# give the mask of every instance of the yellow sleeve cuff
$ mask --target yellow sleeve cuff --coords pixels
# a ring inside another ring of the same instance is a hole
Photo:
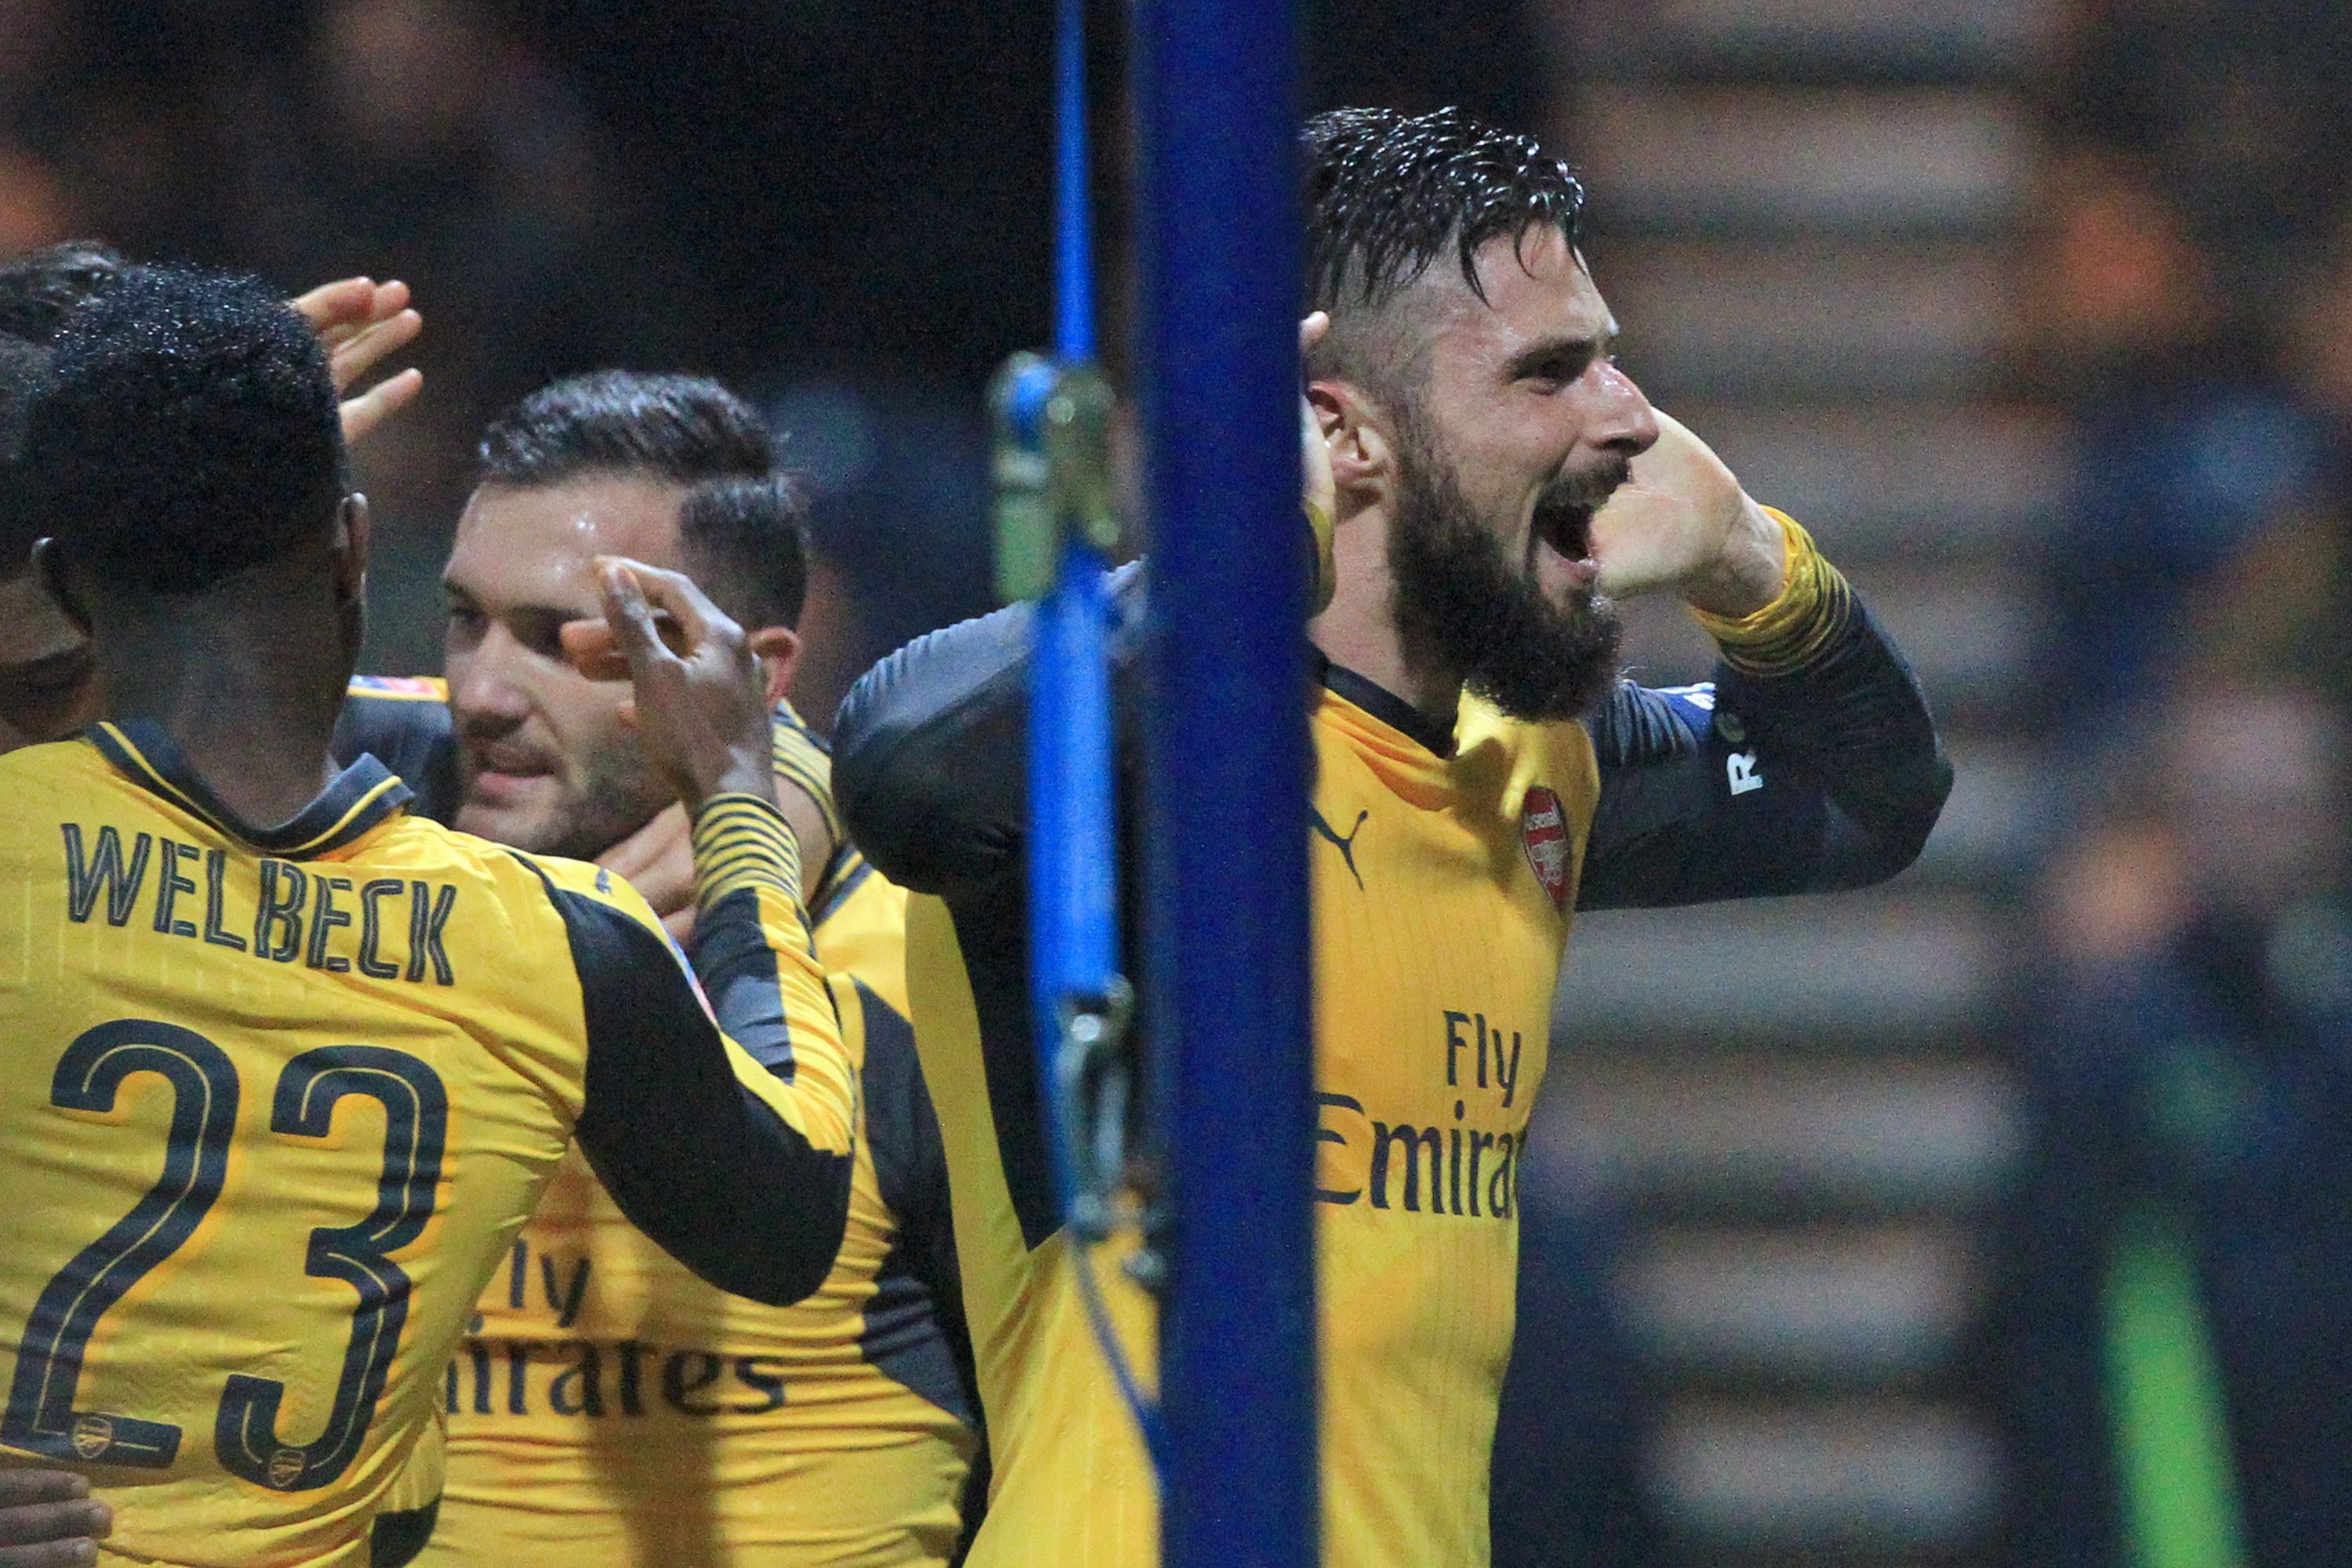
[[[827,830],[837,844],[845,837],[831,788],[831,759],[823,745],[789,703],[780,703],[772,718],[772,760],[776,776],[806,793],[817,807]]]
[[[1783,530],[1788,553],[1787,571],[1781,592],[1772,603],[1744,617],[1727,618],[1693,609],[1693,617],[1717,643],[1727,663],[1747,674],[1766,677],[1787,675],[1806,666],[1849,618],[1852,591],[1842,574],[1821,552],[1807,531],[1785,513],[1768,507],[1764,510]]]
[[[694,822],[691,839],[696,873],[698,910],[705,912],[729,894],[748,889],[778,891],[796,904],[801,897],[801,870],[797,839],[774,803],[749,794],[721,794],[707,799]]]

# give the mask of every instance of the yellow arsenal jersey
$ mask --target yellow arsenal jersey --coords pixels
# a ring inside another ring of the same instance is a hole
[[[945,1239],[946,1215],[934,1209],[944,1173],[920,1168],[939,1158],[904,1015],[904,895],[850,853],[840,863],[815,934],[852,1056],[866,1085],[847,1230],[841,1255],[821,1291],[794,1308],[771,1309],[710,1289],[662,1254],[625,1219],[576,1152],[566,1163],[488,1291],[445,1386],[450,1447],[438,1523],[422,1563],[499,1568],[661,1565],[942,1564],[961,1532],[961,1494],[977,1441],[965,1380],[940,1323],[922,1252]]]
[[[1530,1113],[1544,1076],[1550,1004],[1598,784],[1592,742],[1580,724],[1526,725],[1465,700],[1455,737],[1413,738],[1409,710],[1337,670],[1312,717],[1318,773],[1313,800],[1323,1481],[1327,1562],[1356,1568],[1456,1568],[1486,1561],[1487,1463],[1514,1318],[1520,1169]],[[919,897],[909,914],[909,999],[946,1144],[966,1296],[995,1465],[990,1512],[970,1562],[977,1568],[1042,1564],[1136,1568],[1158,1562],[1157,1501],[1144,1451],[1087,1330],[1059,1231],[1046,1208],[1026,1017],[1003,968],[1011,947],[981,908]],[[1105,1258],[1099,1271],[1137,1366],[1154,1365],[1151,1303]]]
[[[150,725],[126,724],[0,757],[0,1187],[9,1211],[0,1253],[0,1464],[66,1464],[89,1474],[118,1521],[102,1552],[131,1561],[199,1564],[363,1564],[373,1521],[446,1395],[445,1368],[597,1090],[591,1056],[606,1048],[590,994],[612,989],[580,944],[667,951],[644,901],[590,867],[520,856],[405,815],[405,788],[373,762],[349,768],[294,821],[268,832],[237,826]],[[790,920],[764,924],[768,1004],[793,1032],[803,1096],[853,1104],[814,966],[793,971],[806,934],[788,897]],[[730,1040],[719,1105],[748,1096],[845,1158],[847,1137]],[[673,960],[669,978],[637,975],[628,1024],[689,1035],[667,996],[713,1030]]]
[[[1930,717],[1906,663],[1801,529],[1782,517],[1790,565],[1780,598],[1737,622],[1699,617],[1724,653],[1712,685],[1664,692],[1621,681],[1586,722],[1526,724],[1470,699],[1439,725],[1360,676],[1327,666],[1310,724],[1317,769],[1308,823],[1315,955],[1315,1111],[1324,1561],[1333,1568],[1479,1568],[1488,1561],[1488,1468],[1501,1381],[1513,1336],[1519,1193],[1529,1120],[1544,1078],[1556,973],[1574,909],[1661,906],[1863,886],[1895,874],[1917,854],[1950,784]],[[1158,1502],[1142,1447],[1090,1332],[1052,1201],[1026,976],[1025,703],[1034,612],[1021,605],[918,639],[867,672],[840,710],[836,777],[846,822],[876,862],[910,889],[908,984],[923,1064],[939,1108],[995,1479],[974,1568],[1040,1563],[1137,1568],[1157,1561]],[[1156,1362],[1153,1303],[1119,1274],[1115,1257],[1097,1261],[1111,1318],[1144,1382]],[[1113,580],[1115,689],[1130,696],[1150,625],[1139,571]]]

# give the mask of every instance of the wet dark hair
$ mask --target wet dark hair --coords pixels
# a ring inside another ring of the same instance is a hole
[[[1494,238],[1519,239],[1537,226],[1556,228],[1572,245],[1577,237],[1585,193],[1565,163],[1547,155],[1533,138],[1503,132],[1451,107],[1416,117],[1378,109],[1338,110],[1315,117],[1306,126],[1308,303],[1311,310],[1377,309],[1420,278],[1451,247],[1466,284],[1484,300],[1475,257]]]
[[[164,595],[194,595],[330,533],[344,492],[338,406],[326,353],[310,325],[258,280],[189,268],[137,266],[123,268],[111,286],[71,312],[54,338],[49,384],[32,407],[19,476],[36,500],[37,525],[58,540],[66,559],[123,588]]]
[[[76,240],[44,247],[0,266],[0,333],[46,345],[74,310],[111,286],[125,269],[125,259],[112,248],[96,241]]]
[[[680,545],[691,576],[729,616],[748,627],[796,624],[805,595],[807,509],[794,483],[778,467],[774,441],[758,410],[716,381],[698,376],[606,371],[561,380],[530,395],[490,424],[480,445],[480,483],[518,488],[546,488],[593,476],[642,476],[688,487],[679,518]]]

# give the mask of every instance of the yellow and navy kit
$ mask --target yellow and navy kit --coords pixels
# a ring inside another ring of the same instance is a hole
[[[13,1213],[0,1262],[0,1465],[63,1465],[89,1473],[117,1515],[103,1552],[136,1561],[196,1564],[365,1563],[377,1518],[442,1402],[444,1372],[481,1291],[575,1135],[624,1206],[720,1285],[782,1302],[816,1288],[840,1242],[857,1092],[800,911],[790,829],[749,797],[719,797],[696,824],[704,905],[691,973],[639,897],[592,867],[508,852],[409,816],[403,784],[372,760],[347,768],[292,821],[271,830],[242,825],[185,765],[161,728],[133,721],[0,757],[0,1184]]]
[[[1470,698],[1443,727],[1353,672],[1328,668],[1309,719],[1318,767],[1310,816],[1316,976],[1317,1187],[1324,1561],[1337,1568],[1452,1568],[1487,1562],[1488,1473],[1496,1406],[1515,1321],[1518,1197],[1530,1113],[1546,1073],[1556,970],[1575,910],[1811,890],[1887,876],[1913,858],[1939,810],[1949,776],[1916,681],[1850,592],[1791,522],[1791,580],[1780,602],[1744,622],[1710,624],[1726,654],[1716,685],[1664,694],[1622,684],[1590,723],[1520,723]],[[1158,1561],[1158,1508],[1146,1455],[1090,1335],[1049,1201],[1024,967],[1021,668],[1030,644],[1025,606],[923,638],[871,671],[842,710],[837,770],[845,820],[882,868],[917,890],[908,917],[908,987],[919,1047],[939,1108],[994,1470],[990,1510],[969,1562],[976,1568],[1045,1562],[1133,1568]],[[1153,1301],[1108,1265],[1097,1270],[1130,1356],[1151,1364]],[[1123,693],[1145,610],[1139,579],[1118,584]]]
[[[905,895],[844,843],[813,897],[816,945],[865,1092],[849,1214],[842,1251],[822,1289],[794,1307],[772,1310],[713,1289],[671,1262],[626,1221],[577,1154],[568,1158],[488,1291],[445,1384],[448,1450],[437,1525],[423,1561],[432,1564],[561,1563],[567,1568],[655,1563],[714,1565],[945,1564],[957,1544],[977,1425],[938,1129],[905,1017]],[[350,695],[343,742],[398,756],[425,777],[445,777],[448,726],[436,683],[361,681]],[[777,771],[831,809],[829,762],[790,709],[778,712]]]

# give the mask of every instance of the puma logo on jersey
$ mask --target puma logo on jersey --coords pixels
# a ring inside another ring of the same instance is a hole
[[[1343,837],[1334,830],[1317,807],[1309,806],[1311,825],[1317,834],[1338,848],[1360,889],[1365,885],[1353,858],[1353,846],[1370,815],[1368,808],[1360,811],[1349,834]]]
[[[1757,770],[1757,755],[1752,750],[1729,754],[1727,764],[1729,793],[1735,796],[1763,788],[1766,781]]]

